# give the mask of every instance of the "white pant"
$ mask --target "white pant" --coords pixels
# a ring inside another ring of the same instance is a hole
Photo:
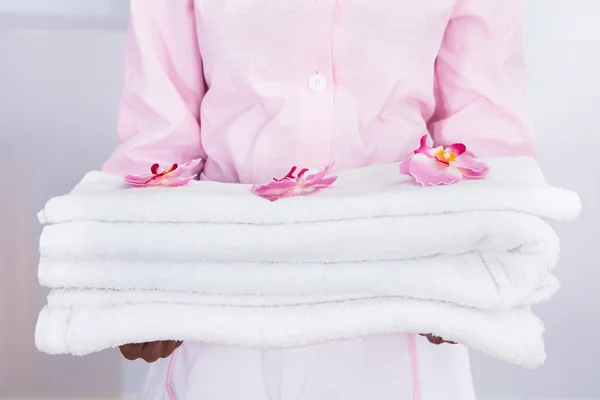
[[[336,342],[324,345],[296,349],[276,350],[257,350],[193,343],[184,343],[172,364],[171,359],[162,360],[152,365],[140,398],[158,400],[176,398],[181,400],[386,400],[475,400],[467,349],[460,345],[432,345],[424,338],[417,336],[416,357],[418,364],[418,382],[420,390],[420,399],[413,397],[413,380],[407,335],[399,334]],[[171,396],[166,388],[169,380],[172,389]]]

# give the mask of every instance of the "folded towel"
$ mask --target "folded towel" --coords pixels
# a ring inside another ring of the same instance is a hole
[[[521,305],[534,295],[556,265],[559,253],[559,241],[553,229],[539,217],[513,212],[473,212],[423,216],[374,218],[289,225],[134,223],[72,222],[46,226],[40,241],[41,260],[39,270],[40,283],[52,287],[116,288],[191,290],[209,293],[246,294],[297,294],[388,295],[447,301],[483,309],[497,309]]]
[[[50,200],[38,217],[45,226],[41,241],[40,281],[54,289],[38,321],[35,341],[40,350],[53,354],[68,353],[82,355],[127,343],[166,339],[211,342],[228,345],[271,348],[308,345],[367,335],[400,332],[431,332],[496,357],[525,367],[536,367],[545,360],[541,323],[528,306],[551,296],[559,285],[551,273],[559,253],[558,238],[545,220],[567,221],[577,216],[581,206],[577,194],[547,185],[534,159],[485,159],[492,169],[487,179],[440,187],[419,188],[400,175],[395,164],[342,172],[335,185],[311,196],[270,202],[252,195],[249,186],[196,181],[179,188],[126,189],[119,177],[90,172],[70,194]]]
[[[313,305],[361,300],[392,299],[409,299],[401,295],[353,294],[332,294],[328,293],[316,294],[245,295],[217,294],[208,294],[201,292],[189,292],[158,290],[128,290],[76,288],[51,290],[48,296],[48,307],[53,308],[95,308],[134,304],[155,304],[153,303],[222,306],[245,307],[273,307],[290,306]],[[539,288],[535,295],[528,300],[531,305],[545,300],[558,289],[558,280],[552,275]],[[513,308],[524,308],[522,307],[512,307],[505,310],[499,310],[495,313],[509,311]]]
[[[467,212],[446,214],[403,217],[388,217],[299,224],[255,225],[250,224],[176,223],[110,223],[82,221],[45,226],[40,241],[41,255],[55,258],[172,261],[207,261],[230,262],[262,261],[267,262],[323,262],[392,261],[444,254],[461,254],[474,251],[485,253],[491,257],[495,254],[519,258],[523,255],[544,257],[548,252],[554,257],[559,253],[559,241],[553,229],[540,218],[515,212]]]
[[[571,220],[580,212],[580,201],[575,193],[548,185],[535,160],[528,158],[493,158],[484,160],[490,167],[490,173],[484,181],[465,181],[454,185],[422,188],[408,182],[408,178],[399,174],[397,165],[382,165],[341,172],[338,181],[328,189],[304,198],[289,198],[272,203],[251,194],[249,186],[211,182],[191,182],[188,186],[177,188],[165,188],[125,189],[121,178],[97,172],[89,173],[70,194],[50,200],[39,216],[41,222],[47,224],[74,221],[171,222],[199,222],[267,224],[326,221],[345,219],[416,215],[471,211],[516,211],[539,216],[551,220]]]
[[[542,364],[545,358],[542,322],[527,309],[515,309],[508,312],[493,314],[437,302],[395,299],[370,299],[311,305],[271,307],[243,307],[163,303],[115,305],[106,307],[44,308],[40,314],[35,334],[37,349],[50,354],[65,354],[84,355],[125,344],[159,340],[184,340],[246,347],[273,348],[304,346],[363,336],[401,332],[431,332],[502,360],[529,368],[534,368]]]
[[[134,289],[122,290],[118,289],[66,288],[58,288],[50,291],[48,295],[48,306],[52,308],[95,307],[104,307],[127,304],[148,303],[172,303],[245,307],[294,306],[320,304],[336,302],[373,299],[412,299],[437,301],[450,304],[461,305],[450,301],[422,298],[414,298],[400,294],[370,293],[365,292],[347,293],[310,293],[252,294],[229,294],[207,293],[200,291],[182,291],[151,289]],[[533,295],[523,301],[521,305],[486,311],[498,313],[508,311],[514,308],[521,308],[545,301],[557,291],[560,285],[555,276],[551,275],[537,289]],[[471,308],[477,307],[464,306]]]
[[[53,288],[85,288],[130,290],[139,289],[186,292],[192,297],[196,294],[230,296],[233,302],[236,296],[254,295],[266,298],[277,297],[282,298],[299,297],[308,302],[325,297],[346,299],[383,296],[400,296],[428,300],[438,300],[490,311],[498,311],[550,298],[558,288],[558,282],[550,273],[548,266],[554,264],[555,254],[541,264],[540,257],[521,255],[519,259],[511,253],[503,254],[487,259],[477,252],[452,256],[439,256],[394,262],[335,263],[328,264],[300,263],[196,263],[121,261],[101,261],[91,262],[40,258],[39,279],[42,285]]]

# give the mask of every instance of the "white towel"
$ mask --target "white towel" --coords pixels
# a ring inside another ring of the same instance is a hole
[[[535,160],[528,158],[493,158],[484,160],[490,167],[490,173],[484,181],[465,181],[454,185],[422,188],[408,182],[408,178],[399,174],[397,165],[382,165],[341,172],[338,181],[329,188],[307,197],[285,199],[272,203],[251,194],[250,186],[196,181],[182,188],[163,188],[125,189],[120,178],[97,172],[89,173],[70,194],[49,200],[39,217],[41,222],[46,224],[74,221],[171,222],[199,222],[273,224],[291,222],[308,222],[389,216],[400,216],[472,211],[516,211],[539,216],[551,220],[569,220],[577,217],[581,206],[578,196],[570,191],[552,187],[547,184]]]
[[[527,309],[516,309],[503,313],[488,313],[444,303],[401,299],[368,299],[351,301],[297,306],[243,307],[173,303],[135,303],[102,307],[55,308],[45,307],[40,314],[36,329],[36,345],[41,351],[51,354],[65,354],[84,355],[125,344],[159,340],[184,340],[246,347],[273,348],[304,346],[363,336],[399,332],[413,332],[434,333],[505,361],[533,369],[542,364],[545,358],[542,322]]]
[[[39,278],[42,285],[53,288],[85,288],[130,290],[143,289],[167,292],[175,291],[189,293],[190,298],[197,294],[230,296],[233,302],[237,296],[255,296],[283,298],[300,297],[308,302],[325,297],[344,299],[384,296],[399,296],[427,300],[438,300],[490,311],[497,311],[549,299],[558,290],[558,282],[550,273],[548,266],[553,264],[556,255],[552,255],[550,262],[540,264],[538,259],[522,255],[519,263],[513,263],[515,257],[509,253],[487,261],[478,253],[452,256],[436,256],[427,258],[394,262],[341,263],[334,264],[244,263],[163,263],[132,261],[126,262],[118,261],[77,262],[44,258],[40,261]]]
[[[263,262],[323,262],[392,261],[432,256],[438,254],[460,254],[478,250],[491,259],[494,254],[511,253],[518,259],[521,255],[544,257],[546,253],[557,254],[559,250],[559,241],[553,229],[540,218],[515,212],[466,212],[449,214],[345,220],[326,222],[268,225],[196,223],[110,223],[82,221],[58,224],[45,227],[40,240],[40,251],[43,257],[95,260],[100,259],[170,261]]]
[[[53,291],[38,321],[35,340],[40,350],[50,353],[86,354],[130,342],[173,339],[267,348],[309,345],[366,335],[399,332],[431,332],[512,363],[534,368],[544,361],[541,321],[531,313],[528,305],[551,297],[558,285],[551,272],[559,253],[558,239],[545,220],[566,221],[577,217],[581,206],[577,194],[548,185],[533,159],[486,159],[491,168],[488,179],[441,187],[416,187],[399,174],[395,164],[342,172],[335,185],[312,196],[286,199],[272,203],[251,194],[249,186],[196,181],[182,188],[125,189],[120,178],[91,172],[70,194],[50,200],[38,218],[46,225],[41,240],[40,280],[48,286],[72,289]],[[127,291],[93,290],[104,287]]]
[[[338,294],[334,293],[312,294],[278,294],[272,295],[236,294],[208,294],[198,291],[183,292],[179,291],[155,290],[140,290],[136,289],[128,290],[76,288],[64,289],[52,289],[47,297],[49,308],[98,308],[132,304],[173,303],[177,304],[246,307],[272,307],[314,305],[338,302],[349,302],[360,300],[393,299],[412,299],[401,295],[371,294]],[[534,296],[527,300],[530,305],[544,301],[558,289],[558,280],[552,275],[539,287]],[[500,313],[523,307],[512,307],[504,310],[497,310],[493,313]],[[443,303],[450,303],[443,301],[439,301]]]
[[[447,301],[483,309],[510,308],[528,301],[548,277],[559,256],[559,241],[553,229],[539,217],[513,212],[471,212],[407,217],[391,217],[297,224],[258,225],[244,224],[103,223],[79,221],[46,226],[40,241],[41,260],[39,270],[40,283],[52,287],[72,287],[195,290],[207,293],[248,294],[295,294],[388,295]]]

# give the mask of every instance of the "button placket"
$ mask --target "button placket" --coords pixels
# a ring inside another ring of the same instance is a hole
[[[314,0],[311,12],[303,22],[306,31],[299,40],[304,57],[302,68],[305,74],[302,82],[298,83],[303,86],[301,97],[306,103],[303,107],[306,111],[304,122],[307,128],[306,140],[303,140],[299,152],[305,158],[312,168],[323,168],[318,166],[330,164],[331,143],[333,132],[334,100],[334,87],[332,51],[332,32],[334,20],[335,2],[328,0]]]

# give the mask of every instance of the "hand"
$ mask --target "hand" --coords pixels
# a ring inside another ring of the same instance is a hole
[[[154,363],[159,359],[168,357],[184,342],[176,341],[155,341],[157,342],[152,342],[137,344],[129,344],[120,346],[120,351],[125,358],[129,360],[136,360],[141,358],[148,363]]]
[[[436,345],[440,345],[444,343],[451,344],[457,344],[456,342],[448,341],[447,341],[440,337],[432,334],[420,334],[420,336],[423,336],[427,338],[429,342]]]

